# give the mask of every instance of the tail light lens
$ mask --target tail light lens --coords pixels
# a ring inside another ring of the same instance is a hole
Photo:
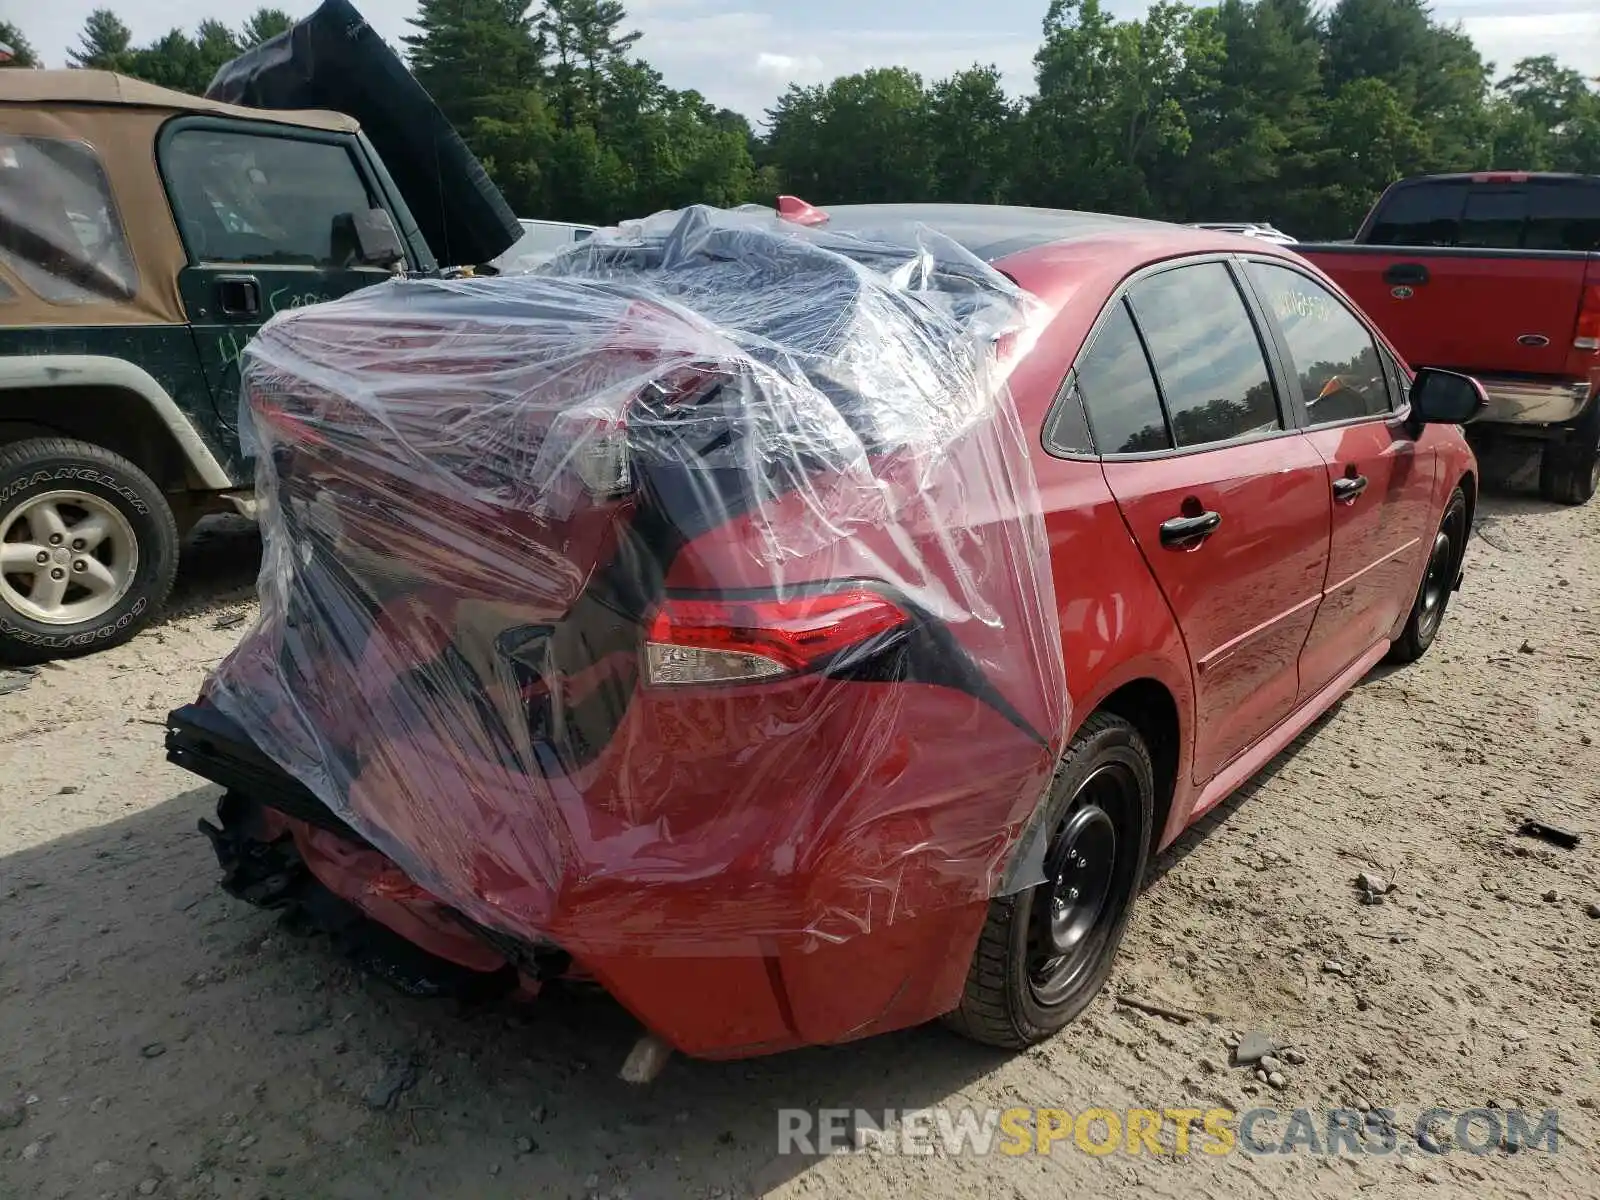
[[[769,680],[805,671],[842,652],[907,624],[907,613],[872,589],[860,586],[783,599],[666,598],[650,622],[646,648],[647,679],[651,685],[708,684]]]
[[[1586,287],[1575,334],[1574,348],[1581,350],[1600,350],[1600,285],[1591,285]]]

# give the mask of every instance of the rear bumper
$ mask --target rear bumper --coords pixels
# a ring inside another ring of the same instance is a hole
[[[1537,426],[1563,425],[1575,421],[1584,413],[1592,393],[1591,381],[1511,379],[1479,376],[1488,396],[1488,405],[1477,424]]]
[[[389,979],[444,979],[461,973],[484,984],[514,970],[527,985],[558,977],[566,968],[600,983],[648,1028],[682,1052],[705,1058],[736,1058],[858,1038],[926,1022],[956,1006],[988,905],[983,901],[952,904],[901,919],[894,916],[895,880],[884,878],[884,910],[856,935],[836,940],[805,934],[683,936],[699,915],[708,932],[728,928],[728,907],[772,901],[742,894],[736,878],[654,883],[627,906],[635,918],[652,909],[664,928],[659,942],[640,938],[568,951],[559,928],[543,941],[484,927],[403,876],[396,864],[256,748],[241,727],[203,701],[169,714],[167,745],[169,760],[227,789],[238,817],[215,828],[206,832],[238,859],[285,853],[308,870],[318,887],[425,953],[420,965],[380,967]],[[619,898],[608,888],[587,891],[597,922],[610,923]],[[581,941],[588,933],[582,901],[572,910],[561,908],[559,923]],[[277,906],[240,883],[220,847],[228,890],[253,903]],[[807,901],[808,880],[795,880],[796,912]],[[459,990],[457,979],[434,990]],[[406,989],[426,993],[433,983]]]

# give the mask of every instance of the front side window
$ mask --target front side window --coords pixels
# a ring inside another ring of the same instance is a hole
[[[106,174],[94,150],[84,142],[61,139],[0,135],[0,259],[26,288],[51,304],[76,304],[104,300],[127,300],[137,293],[137,272]],[[0,286],[0,297],[10,290]]]
[[[1107,316],[1087,351],[1080,356],[1076,369],[1078,389],[1097,447],[1102,454],[1141,453],[1172,449],[1159,395],[1145,351],[1124,302],[1119,301]]]
[[[1285,337],[1311,425],[1325,424],[1386,413],[1392,406],[1383,358],[1370,332],[1334,295],[1311,278],[1284,267],[1252,261],[1247,268],[1266,308],[1274,315]]]
[[[253,133],[197,128],[177,131],[164,150],[163,166],[171,199],[192,260],[209,263],[311,266],[336,269],[359,265],[359,248],[353,236],[351,219],[377,206],[348,149],[342,144]]]
[[[1269,433],[1283,427],[1273,383],[1252,317],[1228,267],[1219,261],[1168,270],[1135,285],[1129,299],[1150,352],[1179,447],[1191,447]]]

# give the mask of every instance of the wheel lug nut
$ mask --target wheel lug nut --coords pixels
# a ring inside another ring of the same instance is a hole
[[[86,571],[86,562],[82,559],[74,560],[73,567],[74,571],[78,572],[82,572]]]
[[[85,540],[81,538],[76,538],[71,542],[73,550],[83,550],[86,546]]]
[[[1071,888],[1068,892],[1069,899],[1074,900],[1079,899],[1079,889],[1075,888]]]
[[[49,540],[52,545],[60,545],[63,541],[63,534],[55,533],[50,535]]]
[[[40,564],[48,563],[50,555],[44,551],[40,551],[36,556],[36,562]]]
[[[52,579],[58,581],[65,578],[65,572],[62,568],[56,567],[50,573]]]

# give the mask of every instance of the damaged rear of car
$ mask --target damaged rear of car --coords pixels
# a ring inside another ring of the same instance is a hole
[[[1005,277],[932,231],[907,241],[799,228],[774,216],[695,209],[604,232],[526,276],[398,281],[272,321],[246,352],[243,384],[265,530],[261,622],[169,726],[171,759],[227,788],[211,835],[232,891],[256,903],[308,910],[411,991],[494,989],[573,976],[597,979],[657,1035],[682,1051],[721,1058],[846,1039],[921,1022],[956,1006],[990,898],[1034,881],[1011,858],[1051,776],[1068,721],[1057,613],[1029,450],[1004,380],[1030,334],[1029,299]]]

